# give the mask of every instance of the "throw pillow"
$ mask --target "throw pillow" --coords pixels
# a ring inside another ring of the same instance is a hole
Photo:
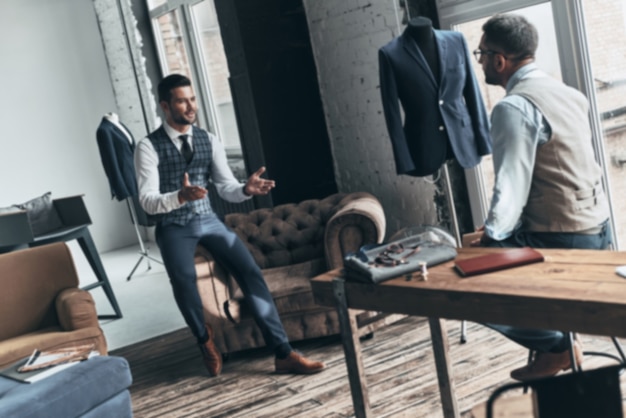
[[[43,235],[57,229],[60,229],[63,225],[52,202],[51,195],[51,191],[41,196],[20,204],[13,205],[21,210],[26,210],[29,220],[31,226],[32,232],[35,237]]]

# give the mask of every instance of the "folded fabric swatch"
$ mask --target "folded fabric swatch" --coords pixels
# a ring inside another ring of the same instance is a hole
[[[457,255],[456,249],[445,244],[426,241],[421,236],[407,238],[367,249],[363,249],[357,253],[347,255],[344,259],[344,271],[346,279],[361,282],[374,284],[420,270],[422,262],[429,267],[454,259]]]

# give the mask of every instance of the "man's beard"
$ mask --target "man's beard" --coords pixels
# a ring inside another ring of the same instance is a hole
[[[490,68],[486,68],[484,72],[485,80],[486,84],[491,85],[499,85],[499,80],[494,75]]]
[[[194,123],[196,119],[196,115],[191,121],[186,118],[185,118],[184,114],[173,114],[172,117],[173,122],[180,125],[190,125]]]
[[[485,74],[485,80],[486,84],[491,85],[499,85],[499,80],[497,80],[494,76],[489,74]]]

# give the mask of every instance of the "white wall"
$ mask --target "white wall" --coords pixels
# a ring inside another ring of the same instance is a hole
[[[103,252],[136,243],[136,237],[124,202],[111,199],[109,187],[100,159],[95,133],[103,114],[107,112],[117,112],[112,87],[93,4],[84,0],[1,0],[0,6],[0,120],[2,127],[0,154],[0,207],[23,202],[51,190],[53,198],[82,194],[93,222],[90,229],[99,251]]]

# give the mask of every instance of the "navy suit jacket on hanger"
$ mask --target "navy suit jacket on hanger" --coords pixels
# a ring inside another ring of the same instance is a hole
[[[481,156],[491,154],[491,138],[489,134],[489,123],[482,96],[471,65],[469,51],[462,33],[452,31],[434,30],[439,59],[440,74],[438,78],[433,74],[415,41],[405,32],[379,50],[380,85],[385,117],[394,153],[397,174],[424,176],[434,174],[449,157],[448,140],[455,158],[463,168],[472,168],[481,161]],[[403,126],[400,108],[400,103],[405,113]]]
[[[96,131],[97,141],[103,166],[110,185],[112,196],[119,201],[138,194],[135,174],[133,157],[135,145],[134,138],[127,136],[120,128],[104,117]],[[121,124],[128,132],[130,135],[130,130]]]

